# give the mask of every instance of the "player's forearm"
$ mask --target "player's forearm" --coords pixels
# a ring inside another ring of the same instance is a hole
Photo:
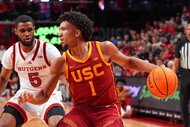
[[[5,89],[8,82],[7,80],[0,76],[0,96],[2,94]]]
[[[149,72],[153,70],[155,68],[159,66],[150,63],[146,61],[136,58],[131,57],[128,62],[126,66],[127,66],[127,68],[136,70],[145,72]]]
[[[45,94],[43,90],[42,90],[38,93],[33,95],[33,100],[29,101],[29,102],[33,104],[38,105],[45,103],[47,100],[48,102],[49,97]]]

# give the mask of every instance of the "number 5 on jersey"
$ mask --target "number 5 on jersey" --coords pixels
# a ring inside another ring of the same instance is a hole
[[[40,78],[37,76],[39,76],[38,72],[34,72],[36,73],[28,73],[28,75],[30,82],[33,87],[39,87],[40,86],[42,82]]]

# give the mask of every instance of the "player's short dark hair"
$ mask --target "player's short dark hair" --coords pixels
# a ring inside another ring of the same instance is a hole
[[[20,23],[28,22],[32,22],[32,24],[34,24],[34,20],[32,19],[33,18],[27,15],[21,15],[17,17],[15,21],[15,26],[16,26]]]
[[[63,12],[65,13],[61,15],[58,20],[59,22],[60,23],[64,21],[67,21],[72,24],[80,30],[82,34],[83,38],[85,41],[89,41],[91,38],[94,31],[93,26],[93,22],[84,14],[80,12],[74,11],[71,11],[67,12]]]

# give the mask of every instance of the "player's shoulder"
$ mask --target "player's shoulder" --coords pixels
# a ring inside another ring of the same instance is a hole
[[[110,41],[107,40],[103,41],[96,41],[102,44],[114,44]]]
[[[62,56],[59,57],[54,60],[54,63],[57,65],[55,66],[59,66],[58,67],[63,65],[65,62],[65,58]]]
[[[175,50],[178,51],[176,50],[181,50],[181,49],[185,44],[189,43],[189,41],[186,36],[182,36],[178,41],[176,44],[176,46]]]
[[[177,44],[180,45],[182,45],[188,42],[189,42],[189,41],[186,36],[182,36],[179,40]]]
[[[18,42],[15,43],[8,48],[4,53],[3,56],[5,59],[3,60],[8,60],[10,57],[12,60],[12,54],[17,54],[16,53],[16,50],[18,51]],[[15,52],[15,53],[14,53],[14,52]]]
[[[101,51],[104,56],[108,57],[112,56],[116,51],[117,53],[117,49],[115,45],[110,41],[101,41],[100,43],[99,41],[99,46]]]
[[[102,41],[98,44],[100,44],[100,47],[102,50],[107,49],[105,50],[109,49],[112,50],[110,49],[115,49],[115,45],[110,41]]]
[[[114,44],[110,41],[106,41],[108,40],[104,41],[97,41],[95,42],[100,43],[98,44],[102,47],[107,47],[114,46]]]
[[[5,52],[6,53],[11,53],[12,55],[13,49],[14,47],[16,50],[16,45],[19,43],[17,42],[15,43],[8,48]]]

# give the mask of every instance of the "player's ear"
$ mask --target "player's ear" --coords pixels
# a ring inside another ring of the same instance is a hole
[[[16,36],[17,34],[17,28],[15,26],[13,29],[13,32]]]
[[[81,36],[81,32],[78,28],[75,33],[76,38],[77,37]]]

